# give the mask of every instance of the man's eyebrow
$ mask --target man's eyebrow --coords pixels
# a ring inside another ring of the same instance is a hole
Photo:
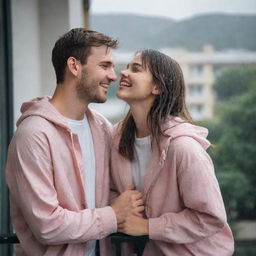
[[[100,64],[106,64],[106,65],[115,67],[115,63],[111,61],[101,61]]]

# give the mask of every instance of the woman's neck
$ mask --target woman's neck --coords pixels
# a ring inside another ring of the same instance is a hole
[[[136,136],[139,138],[145,137],[151,134],[150,129],[148,123],[147,117],[150,109],[143,106],[131,106],[131,111],[136,127]]]

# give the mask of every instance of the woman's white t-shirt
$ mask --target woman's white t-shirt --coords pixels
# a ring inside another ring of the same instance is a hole
[[[139,138],[135,138],[134,149],[134,155],[135,157],[133,162],[132,163],[132,167],[133,181],[135,185],[137,190],[143,192],[144,184],[144,180],[149,164],[152,155],[151,144],[151,136],[146,136],[148,137]]]

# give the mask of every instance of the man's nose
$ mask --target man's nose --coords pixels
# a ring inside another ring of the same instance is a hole
[[[116,81],[117,80],[117,76],[115,71],[113,68],[113,71],[112,69],[110,73],[109,71],[108,78],[112,81]]]

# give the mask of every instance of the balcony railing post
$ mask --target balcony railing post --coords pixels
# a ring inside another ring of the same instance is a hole
[[[115,233],[110,235],[111,241],[112,244],[114,245],[116,254],[115,256],[121,256],[121,244],[124,243],[130,243],[132,244],[134,249],[134,254],[135,252],[137,256],[142,256],[143,254],[144,249],[149,239],[148,236],[131,236],[120,233]]]
[[[1,234],[0,237],[0,244],[12,244],[19,243],[19,239],[18,238],[16,235],[17,234]]]
[[[114,245],[115,249],[115,256],[121,256],[121,247],[122,243],[130,243],[132,244],[134,249],[134,254],[135,252],[137,256],[142,256],[143,254],[144,249],[149,239],[148,236],[131,236],[120,233],[110,234],[111,243]],[[2,234],[4,235],[0,235],[0,244],[14,244],[19,243],[19,240],[16,234]]]

